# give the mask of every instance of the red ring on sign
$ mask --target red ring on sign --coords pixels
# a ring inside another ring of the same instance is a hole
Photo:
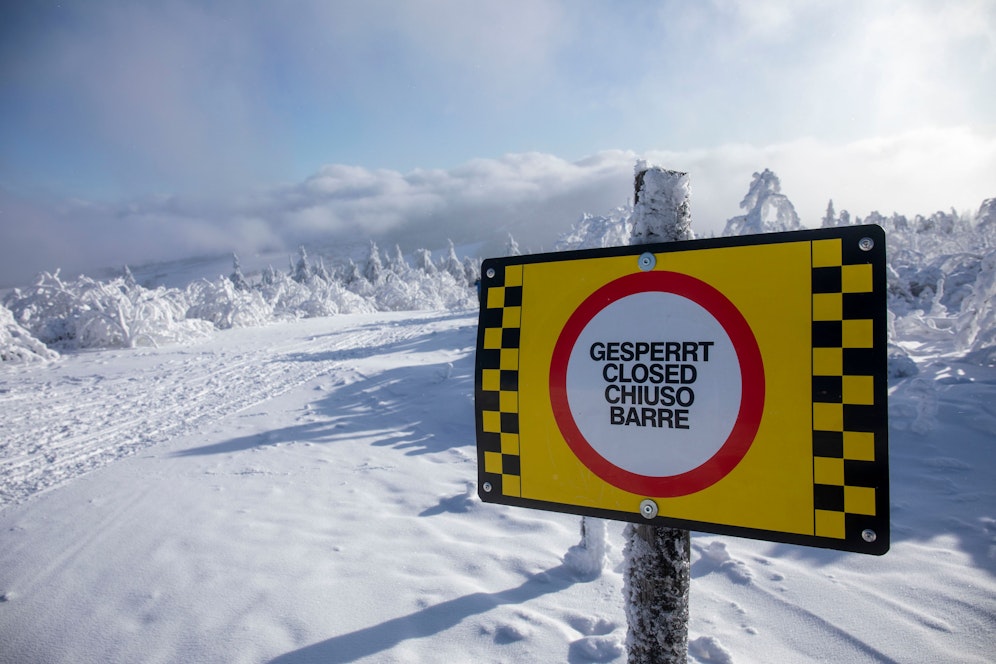
[[[556,343],[551,360],[549,386],[554,418],[567,444],[582,463],[599,477],[615,487],[641,496],[672,497],[688,495],[702,490],[718,482],[737,466],[750,448],[759,428],[765,400],[765,383],[763,361],[756,339],[747,321],[733,303],[716,288],[692,276],[671,271],[649,271],[623,276],[601,287],[584,300],[566,322]],[[652,476],[637,474],[614,465],[598,453],[585,438],[578,426],[569,405],[566,385],[568,364],[576,342],[588,323],[603,309],[622,298],[644,292],[670,293],[693,301],[713,316],[731,340],[740,366],[741,382],[741,401],[736,421],[727,439],[715,454],[702,464],[686,472],[669,476]]]

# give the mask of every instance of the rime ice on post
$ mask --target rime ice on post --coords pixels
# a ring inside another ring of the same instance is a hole
[[[625,530],[626,542],[624,550],[625,569],[624,576],[625,610],[628,622],[627,645],[629,664],[674,664],[687,662],[690,572],[689,559],[689,531],[646,525],[628,524]]]
[[[689,531],[648,525],[629,525],[626,529],[624,593],[628,625],[627,644],[629,664],[673,664],[687,661],[688,635],[688,606],[690,575],[690,536]],[[689,197],[690,189],[687,174],[648,166],[644,161],[636,165],[635,192],[631,245],[692,239]]]
[[[581,539],[578,545],[572,546],[564,556],[564,565],[582,579],[594,579],[600,576],[606,561],[606,544],[607,532],[605,520],[596,518],[582,517],[580,523]]]
[[[632,217],[632,229],[631,245],[694,239],[691,229],[690,196],[690,187],[687,173],[648,167],[647,162],[639,161],[636,166],[634,207]]]

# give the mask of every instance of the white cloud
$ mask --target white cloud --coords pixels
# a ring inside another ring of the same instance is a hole
[[[374,238],[409,249],[443,247],[448,237],[459,243],[486,242],[483,252],[499,253],[509,231],[531,252],[551,248],[556,238],[584,213],[602,214],[631,200],[634,164],[640,158],[691,173],[693,226],[700,236],[721,232],[727,218],[736,215],[753,173],[769,167],[781,177],[782,191],[794,203],[805,225],[817,227],[831,197],[836,207],[863,217],[873,210],[911,215],[952,208],[973,213],[983,199],[996,196],[996,130],[950,129],[918,130],[895,136],[838,144],[808,139],[760,147],[738,144],[700,150],[638,153],[620,150],[604,151],[574,162],[544,153],[511,154],[497,159],[476,159],[449,170],[416,170],[409,173],[331,164],[301,183],[268,190],[238,201],[209,201],[178,197],[143,198],[116,205],[73,202],[54,205],[28,201],[0,189],[3,225],[12,230],[0,245],[0,283],[24,282],[39,270],[92,268],[234,250],[243,255],[264,248],[292,248],[301,242],[333,243]]]

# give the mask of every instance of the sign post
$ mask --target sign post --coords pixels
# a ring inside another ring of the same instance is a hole
[[[691,573],[691,535],[690,530],[650,524],[628,524],[624,531],[624,594],[627,623],[627,654],[629,664],[684,664],[687,660]],[[630,244],[635,245],[692,240],[688,174],[658,168],[650,169],[641,163],[637,165],[634,187],[634,206]],[[641,255],[640,269],[651,270],[657,259],[650,253]],[[651,500],[640,508],[656,507]]]

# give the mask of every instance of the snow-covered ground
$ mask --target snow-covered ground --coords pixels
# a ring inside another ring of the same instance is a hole
[[[620,524],[609,524],[609,563],[597,580],[580,578],[563,559],[579,538],[577,517],[480,503],[477,497],[472,396],[476,311],[355,314],[228,330],[177,346],[70,353],[54,363],[3,366],[0,380],[0,662],[21,664],[71,662],[556,662],[625,661]],[[892,550],[878,557],[693,533],[690,658],[694,662],[992,662],[996,640],[996,369],[963,362],[939,347],[904,343],[921,372],[891,383]]]

